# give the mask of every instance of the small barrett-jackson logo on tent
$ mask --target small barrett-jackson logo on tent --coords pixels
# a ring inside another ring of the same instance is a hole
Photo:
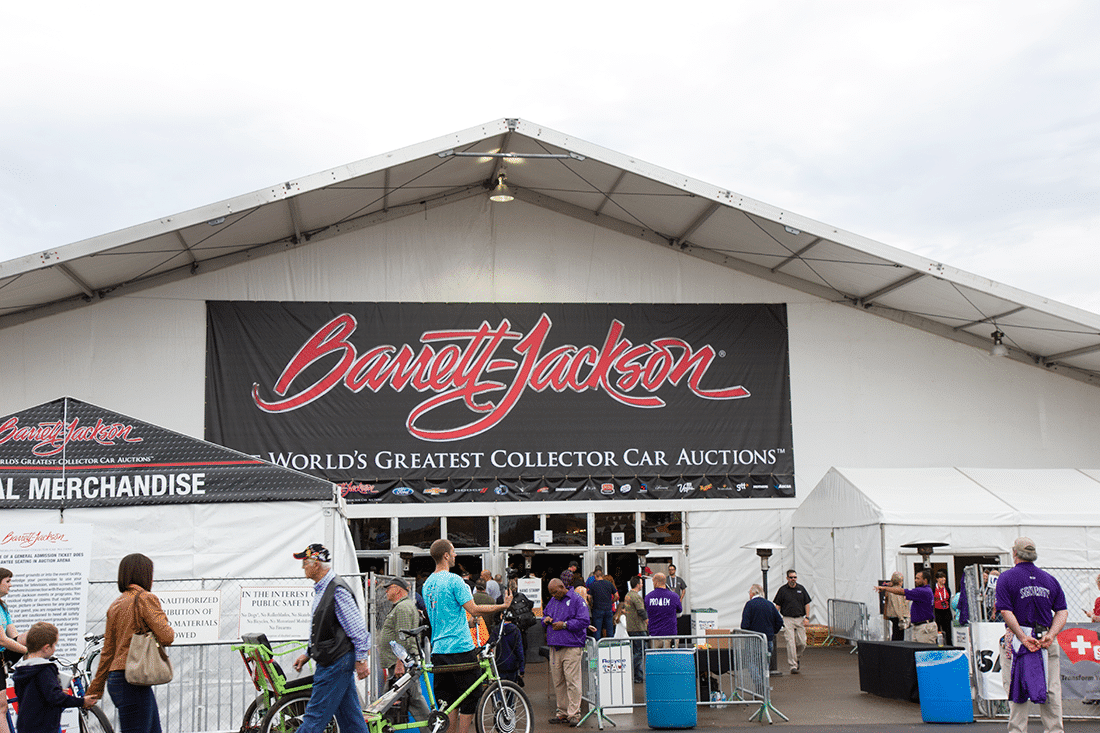
[[[120,442],[131,443],[141,443],[143,438],[130,435],[135,428],[131,425],[117,422],[111,423],[104,422],[102,418],[98,418],[94,424],[80,426],[80,418],[73,418],[68,424],[62,420],[41,422],[36,425],[20,426],[18,416],[11,416],[0,427],[0,444],[11,442],[30,442],[34,444],[30,451],[37,457],[48,457],[62,453],[69,443],[94,442],[103,446],[114,446]]]
[[[422,332],[419,352],[409,346],[378,345],[361,352],[350,341],[359,324],[354,316],[345,312],[329,321],[308,338],[289,361],[272,388],[278,399],[263,397],[259,383],[252,383],[252,401],[265,413],[285,413],[311,404],[341,384],[352,393],[381,390],[386,385],[400,394],[407,387],[434,395],[412,408],[404,424],[410,434],[425,441],[444,442],[466,439],[493,429],[513,410],[527,390],[583,393],[600,390],[622,405],[638,408],[661,408],[667,403],[656,394],[667,385],[685,384],[695,396],[708,400],[742,399],[751,395],[742,385],[709,390],[700,386],[718,353],[709,343],[697,349],[682,339],[664,336],[638,345],[623,336],[627,326],[617,318],[612,321],[602,346],[560,346],[546,349],[552,321],[545,312],[527,334],[514,330],[507,317],[494,327],[484,320],[478,328]],[[424,427],[428,415],[453,403],[463,404],[477,417],[465,423],[437,429]],[[337,362],[327,373],[307,386],[298,384],[304,371],[321,360],[331,361],[334,356]],[[500,376],[511,371],[511,382]]]

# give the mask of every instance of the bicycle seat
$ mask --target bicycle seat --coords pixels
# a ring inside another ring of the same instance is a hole
[[[243,634],[241,638],[245,644],[263,646],[267,652],[272,653],[272,648],[267,636],[262,633],[257,634]]]
[[[413,629],[405,630],[400,630],[399,633],[406,636],[412,637],[421,636],[425,634],[429,629],[429,625],[423,625]]]

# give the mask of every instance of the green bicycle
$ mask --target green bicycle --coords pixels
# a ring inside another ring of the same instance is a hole
[[[239,733],[259,733],[267,715],[275,702],[285,702],[284,709],[300,708],[303,712],[310,695],[312,684],[312,676],[288,680],[275,657],[305,649],[308,643],[295,641],[272,645],[264,634],[242,635],[242,644],[230,647],[240,653],[258,694],[246,710]],[[335,721],[328,728],[333,733],[337,730]]]
[[[530,701],[520,686],[499,676],[495,660],[495,641],[485,645],[479,651],[477,661],[462,665],[434,666],[424,659],[423,647],[427,626],[411,630],[401,630],[401,634],[416,642],[416,654],[411,654],[400,644],[392,641],[391,648],[405,666],[406,672],[396,679],[390,689],[368,705],[364,712],[370,733],[392,733],[422,730],[426,733],[445,733],[449,725],[449,716],[471,695],[480,694],[476,708],[475,721],[477,733],[533,733],[533,715]],[[437,701],[431,686],[427,687],[430,712],[426,720],[402,723],[394,722],[391,712],[396,704],[406,698],[413,685],[419,685],[424,672],[456,672],[480,669],[479,677],[455,701]],[[300,726],[309,695],[309,690],[299,690],[279,698],[266,713],[260,727],[260,733],[292,733]],[[338,731],[334,720],[326,730]],[[508,613],[502,615],[501,628]]]

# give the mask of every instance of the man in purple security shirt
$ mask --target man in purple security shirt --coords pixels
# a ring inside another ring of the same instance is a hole
[[[921,570],[916,573],[914,581],[915,587],[911,589],[905,589],[895,586],[876,586],[877,591],[901,595],[912,602],[910,613],[911,621],[913,625],[913,641],[931,644],[936,644],[937,627],[934,620],[933,591],[930,585],[930,570]]]
[[[586,641],[586,634],[590,621],[588,606],[578,594],[564,584],[561,579],[556,578],[550,581],[548,589],[552,597],[545,607],[542,621],[546,629],[546,638],[550,651],[550,672],[556,698],[556,715],[548,721],[552,724],[565,724],[575,727],[580,723],[582,668],[582,651]]]
[[[1047,649],[1046,670],[1046,702],[1038,705],[1044,732],[1050,733],[1063,731],[1061,690],[1060,653],[1057,637],[1068,619],[1068,610],[1063,590],[1053,576],[1033,565],[1038,556],[1034,541],[1026,537],[1020,537],[1015,542],[1012,549],[1014,567],[1000,574],[996,587],[996,610],[1002,614],[1008,631],[1002,650],[1002,679],[1009,696],[1009,731],[1027,732],[1029,707],[1027,698],[1015,702],[1012,687],[1013,665],[1020,664],[1022,670],[1030,665],[1038,675],[1038,683],[1031,677],[1027,678],[1029,690],[1043,687],[1041,657],[1028,656]],[[1007,643],[1012,643],[1010,653]]]
[[[653,576],[654,590],[647,594],[644,599],[648,620],[648,631],[650,636],[675,636],[677,632],[677,626],[676,619],[682,609],[679,594],[666,588],[666,576],[662,573],[658,573]],[[666,648],[671,646],[671,640],[665,641],[656,641],[652,642],[655,648]]]

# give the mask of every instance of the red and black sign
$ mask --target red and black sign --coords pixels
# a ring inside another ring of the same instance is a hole
[[[626,498],[794,495],[786,309],[779,305],[479,304],[209,302],[208,311],[206,438],[269,461],[345,484],[348,497],[390,501],[541,498]]]
[[[261,461],[253,457],[130,418],[72,398],[62,398],[0,419],[0,508],[65,508],[121,505],[331,499],[333,488],[328,482]]]

